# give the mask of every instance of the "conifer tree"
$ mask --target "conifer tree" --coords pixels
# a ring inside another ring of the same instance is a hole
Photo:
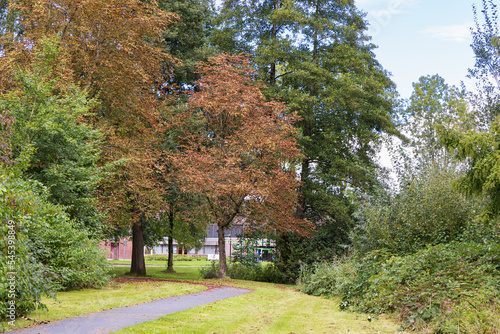
[[[223,50],[246,50],[254,53],[261,78],[270,84],[270,96],[280,95],[302,118],[297,124],[301,133],[300,144],[304,157],[301,162],[301,185],[297,207],[296,217],[310,219],[318,225],[317,239],[310,241],[303,239],[294,247],[287,240],[293,236],[283,235],[280,244],[283,269],[293,271],[298,268],[298,260],[312,260],[305,254],[310,250],[326,247],[330,249],[318,253],[333,253],[340,250],[340,245],[348,242],[347,234],[351,223],[351,205],[346,193],[347,188],[369,189],[376,181],[377,164],[375,158],[382,133],[397,134],[393,121],[393,107],[394,85],[373,54],[374,47],[365,34],[366,23],[353,1],[321,0],[288,1],[268,0],[242,1],[230,0],[223,2],[220,21],[214,39]]]

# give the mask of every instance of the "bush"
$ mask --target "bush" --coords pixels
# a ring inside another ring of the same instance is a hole
[[[435,166],[431,166],[426,173],[422,173],[408,182],[397,195],[392,198],[380,198],[368,201],[362,204],[356,214],[357,224],[351,236],[353,246],[357,253],[364,254],[377,249],[386,249],[393,253],[403,255],[413,253],[430,245],[435,245],[457,241],[462,241],[467,231],[471,229],[475,230],[479,225],[471,225],[476,211],[480,210],[481,202],[464,196],[457,188],[456,184],[460,176],[457,172],[442,170]]]
[[[498,295],[500,291],[500,246],[496,244],[458,243],[451,243],[434,246],[430,246],[411,255],[403,256],[392,256],[384,251],[376,251],[359,258],[353,257],[342,258],[332,263],[326,263],[302,267],[299,283],[300,290],[313,295],[338,296],[342,298],[341,307],[372,313],[381,313],[396,312],[404,323],[403,327],[421,328],[429,326],[441,333],[456,333],[459,325],[463,333],[465,328],[481,328],[486,331],[498,325],[499,320],[493,317],[494,308],[498,306]]]
[[[499,292],[500,285],[498,268],[500,264],[500,247],[496,245],[489,245],[470,243],[453,243],[444,245],[432,246],[420,251],[413,255],[402,257],[392,257],[382,265],[380,272],[368,279],[369,287],[359,305],[360,309],[367,312],[381,313],[393,311],[397,312],[406,325],[420,327],[428,323],[439,325],[456,307],[460,303],[475,303],[477,299],[491,299]]]
[[[203,279],[209,279],[218,278],[219,268],[219,264],[214,261],[213,263],[212,261],[211,267],[206,268],[202,268],[199,270],[200,274]]]
[[[274,283],[286,283],[286,277],[275,268],[274,264],[270,263],[259,263],[255,265],[246,265],[239,263],[233,263],[228,266],[227,271],[227,276],[233,279],[256,281]],[[219,264],[214,262],[213,262],[210,268],[201,268],[200,271],[201,278],[208,279],[217,278],[219,271]]]
[[[46,199],[46,190],[37,182],[25,181],[13,174],[7,175],[5,168],[0,175],[0,216],[3,226],[0,232],[0,244],[2,255],[0,259],[0,268],[2,280],[0,287],[0,317],[4,318],[7,304],[10,299],[8,286],[6,280],[8,271],[16,271],[16,315],[23,315],[37,308],[44,308],[40,298],[45,295],[51,295],[56,290],[101,286],[108,282],[110,266],[107,262],[104,252],[100,250],[97,241],[91,240],[85,230],[77,229],[69,219],[62,207],[49,203]],[[15,232],[15,245],[9,245],[9,224],[14,227],[10,230]],[[15,249],[15,254],[9,257],[9,252]]]

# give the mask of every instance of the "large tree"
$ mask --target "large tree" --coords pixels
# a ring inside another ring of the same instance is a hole
[[[157,172],[156,163],[161,152],[157,144],[162,122],[158,111],[161,107],[158,97],[169,73],[165,64],[173,64],[173,59],[163,52],[162,34],[173,19],[172,15],[160,10],[155,3],[144,3],[138,0],[120,0],[111,2],[104,0],[65,0],[56,2],[46,1],[12,0],[9,4],[9,10],[17,14],[20,34],[15,32],[5,34],[1,42],[4,47],[5,56],[0,64],[2,70],[8,73],[17,66],[30,62],[41,40],[49,36],[57,36],[61,45],[60,63],[68,64],[71,71],[65,71],[65,65],[55,69],[54,73],[59,77],[61,82],[72,82],[87,90],[90,98],[97,98],[100,103],[94,110],[98,117],[87,121],[96,125],[106,134],[102,157],[104,162],[116,162],[114,173],[110,173],[105,184],[101,186],[102,194],[101,201],[109,213],[110,223],[130,225],[133,233],[133,256],[131,273],[144,274],[142,222],[150,212],[158,212],[162,205],[161,188],[157,187],[155,176]],[[2,89],[8,89],[11,82],[8,75],[0,77]]]
[[[44,41],[33,64],[27,70],[17,72],[14,80],[15,84],[8,93],[0,97],[0,109],[9,111],[15,119],[12,136],[13,155],[24,166],[23,173],[25,178],[39,181],[50,190],[50,199],[53,203],[65,206],[71,218],[75,220],[81,228],[88,229],[96,237],[102,237],[102,218],[97,209],[94,192],[102,174],[96,163],[99,159],[101,139],[100,132],[80,120],[93,114],[90,111],[97,101],[88,99],[86,92],[73,85],[66,87],[58,87],[58,94],[53,94],[58,79],[53,77],[54,59],[59,54],[59,42],[49,39]]]
[[[201,65],[200,70],[202,77],[197,83],[201,90],[191,95],[189,99],[189,110],[179,118],[178,127],[183,130],[180,142],[182,149],[172,155],[172,160],[180,171],[182,188],[197,193],[204,198],[206,207],[211,219],[218,227],[220,265],[219,278],[226,277],[226,262],[224,230],[232,225],[237,218],[244,218],[248,224],[276,232],[293,231],[306,234],[308,223],[293,216],[296,199],[298,182],[295,176],[294,162],[300,156],[295,139],[296,132],[292,125],[295,118],[294,114],[286,115],[284,104],[274,101],[266,101],[261,91],[261,87],[255,80],[248,58],[223,54]]]
[[[456,126],[450,129],[441,128],[441,137],[447,147],[454,149],[458,158],[466,164],[466,175],[462,182],[462,186],[470,194],[483,194],[488,196],[491,200],[482,216],[483,221],[493,222],[492,236],[496,238],[500,229],[498,222],[500,214],[500,142],[499,138],[500,128],[500,96],[499,92],[500,86],[500,30],[498,26],[498,18],[497,7],[492,0],[483,0],[483,8],[482,13],[484,17],[482,25],[474,7],[476,26],[472,30],[473,42],[471,46],[476,56],[475,68],[470,70],[470,75],[479,81],[478,94],[472,96],[471,104],[475,122],[471,122],[474,126],[470,127]]]
[[[221,48],[247,50],[254,54],[260,75],[270,86],[269,95],[279,94],[302,119],[296,124],[301,133],[300,144],[304,157],[300,166],[302,185],[300,189],[297,213],[297,218],[307,218],[317,223],[319,233],[325,233],[312,239],[301,239],[297,247],[291,247],[286,234],[279,243],[281,258],[287,268],[298,268],[298,260],[312,259],[303,250],[321,248],[323,254],[341,251],[340,245],[349,242],[347,237],[351,224],[352,203],[346,195],[346,188],[357,188],[368,190],[376,181],[376,155],[382,133],[397,134],[392,120],[394,87],[386,72],[377,61],[372,51],[374,47],[365,34],[366,23],[352,1],[322,0],[298,1],[259,0],[251,1],[228,0],[223,2],[221,13],[222,17],[215,40]],[[309,243],[317,240],[321,241],[316,245]]]

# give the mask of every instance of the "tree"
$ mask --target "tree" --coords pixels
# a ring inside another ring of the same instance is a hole
[[[18,20],[22,33],[15,38],[12,33],[3,36],[2,42],[5,52],[1,66],[8,74],[18,64],[27,64],[42,40],[48,36],[58,36],[63,47],[59,61],[70,66],[70,72],[63,66],[56,68],[55,73],[62,81],[74,83],[87,90],[90,98],[98,98],[100,106],[93,110],[99,117],[89,121],[98,126],[105,134],[105,143],[103,147],[102,162],[115,162],[115,171],[107,176],[106,183],[101,186],[101,202],[108,211],[110,224],[130,225],[133,232],[133,258],[131,268],[132,273],[145,274],[142,227],[145,217],[159,211],[162,206],[161,187],[157,187],[154,175],[158,172],[156,163],[161,152],[157,144],[159,135],[162,131],[162,122],[158,110],[162,107],[158,97],[169,73],[168,66],[175,61],[162,51],[162,34],[175,17],[171,14],[162,11],[153,3],[144,3],[138,0],[122,0],[110,2],[103,0],[80,1],[38,2],[23,0],[17,0],[9,2],[9,10],[18,13]],[[8,89],[10,84],[8,76],[2,76],[1,89]]]
[[[428,171],[430,165],[440,165],[443,170],[460,169],[460,165],[444,147],[438,136],[437,127],[440,126],[449,129],[454,126],[467,127],[471,123],[467,121],[471,116],[465,99],[466,93],[454,86],[449,86],[441,76],[437,75],[421,76],[417,82],[413,83],[414,91],[408,101],[402,101],[403,116],[399,125],[399,129],[406,137],[405,141],[395,140],[388,147],[392,157],[398,179],[400,185]]]
[[[317,242],[320,248],[324,245],[335,251],[322,253],[344,252],[342,245],[348,243],[348,233],[352,226],[351,214],[352,210],[351,201],[346,194],[346,188],[360,188],[368,191],[377,181],[375,156],[380,143],[382,133],[397,134],[393,121],[393,106],[394,86],[387,74],[376,60],[372,51],[374,47],[364,34],[366,24],[353,1],[316,0],[312,1],[242,1],[233,0],[223,2],[222,17],[216,36],[218,45],[224,50],[229,49],[248,50],[254,54],[261,78],[271,86],[268,92],[270,96],[281,95],[288,105],[302,117],[296,124],[301,133],[300,144],[304,157],[300,166],[302,185],[299,191],[297,217],[311,219],[326,234],[310,239],[299,238],[293,247],[290,243],[291,235],[282,235],[278,241],[281,269],[296,275],[300,261],[315,261],[302,252],[304,245],[322,239],[330,242]],[[318,248],[312,244],[311,249]]]
[[[500,70],[499,39],[500,33],[497,20],[498,16],[497,7],[492,0],[483,0],[481,12],[485,18],[481,23],[477,11],[477,7],[473,4],[473,10],[475,22],[475,27],[471,28],[472,38],[472,42],[471,46],[475,56],[475,67],[469,70],[469,78],[477,79],[477,93],[473,94],[469,94],[469,102],[474,108],[474,122],[477,127],[482,130],[488,129],[490,125],[500,113],[500,100],[498,92],[500,88]]]
[[[297,45],[293,42],[297,36],[298,29],[303,18],[303,14],[295,1],[285,0],[252,0],[248,1],[232,0],[223,1],[221,10],[215,21],[216,27],[211,40],[225,52],[235,53],[242,52],[250,52],[254,57],[254,61],[261,77],[268,85],[273,86],[277,83],[277,79],[285,74],[280,68],[296,62]]]
[[[167,113],[163,115],[167,120],[176,118],[178,113],[184,112],[187,98],[190,92],[196,89],[194,82],[200,78],[200,74],[196,71],[196,65],[201,61],[205,61],[210,57],[216,55],[216,50],[209,44],[213,15],[212,0],[160,0],[158,4],[160,9],[174,13],[180,18],[177,22],[164,32],[163,36],[166,52],[180,61],[173,71],[173,75],[169,77],[165,90],[173,99],[171,107]],[[164,164],[164,169],[158,180],[164,187],[165,208],[161,215],[161,224],[165,224],[162,230],[164,235],[157,235],[162,238],[168,235],[168,266],[167,271],[173,272],[173,240],[176,239],[178,243],[189,244],[196,244],[202,236],[203,240],[206,235],[206,222],[198,214],[198,200],[196,195],[186,193],[180,190],[177,180],[177,167],[168,164],[166,160],[160,159]],[[163,135],[162,151],[165,156],[178,150],[178,134],[175,128],[168,128]]]
[[[42,42],[42,48],[30,68],[25,71],[18,71],[15,75],[16,87],[6,95],[0,97],[0,109],[10,110],[11,114],[15,119],[12,132],[12,141],[13,157],[24,164],[23,174],[25,179],[37,180],[49,189],[51,202],[65,207],[70,217],[96,237],[101,236],[103,228],[102,215],[98,213],[95,197],[95,191],[102,174],[101,169],[97,164],[100,152],[101,134],[89,125],[80,121],[93,115],[90,111],[97,101],[86,98],[87,94],[76,86],[60,87],[58,93],[53,93],[58,80],[52,78],[55,58],[59,52],[59,41],[49,39]]]
[[[200,65],[201,79],[196,83],[201,90],[189,96],[189,110],[180,117],[178,126],[181,130],[180,151],[171,155],[171,160],[180,172],[181,188],[199,194],[204,200],[204,205],[213,221],[218,227],[220,265],[219,278],[225,277],[227,270],[225,250],[224,230],[232,225],[236,218],[243,218],[252,225],[271,231],[295,231],[299,233],[307,233],[308,223],[293,216],[296,199],[297,182],[293,162],[300,156],[294,137],[296,133],[292,125],[295,118],[294,114],[286,115],[284,104],[274,101],[266,102],[261,90],[262,86],[256,82],[247,57],[223,54]]]
[[[210,57],[216,55],[215,49],[209,44],[209,38],[212,28],[213,12],[211,0],[159,0],[158,5],[163,11],[174,13],[178,16],[179,20],[167,30],[164,31],[163,36],[165,43],[165,52],[181,62],[173,71],[173,75],[170,79],[170,84],[169,88],[181,91],[187,89],[193,89],[193,82],[200,78],[196,70],[196,65],[201,61],[205,61]]]
[[[447,148],[455,150],[456,157],[466,164],[466,175],[462,182],[462,187],[470,194],[481,194],[489,196],[491,201],[482,216],[482,221],[494,222],[492,232],[497,234],[500,229],[498,225],[498,217],[500,213],[500,148],[498,135],[500,130],[499,98],[500,50],[497,8],[493,1],[483,0],[484,25],[480,26],[475,7],[474,9],[476,28],[472,30],[473,40],[472,47],[476,57],[475,68],[469,71],[471,76],[479,80],[479,94],[472,97],[473,112],[479,115],[473,127],[463,128],[456,126],[450,129],[440,128],[440,136]],[[496,83],[491,85],[490,78],[494,79]]]
[[[467,197],[460,192],[456,184],[462,173],[452,168],[448,168],[436,163],[430,162],[423,166],[419,175],[413,175],[401,185],[399,192],[395,194],[387,193],[377,196],[367,196],[359,206],[356,214],[357,224],[351,235],[353,246],[357,253],[362,255],[372,251],[384,249],[393,254],[407,255],[413,253],[430,245],[462,241],[468,230],[474,229],[473,219],[476,211],[481,208],[481,203],[476,199]]]

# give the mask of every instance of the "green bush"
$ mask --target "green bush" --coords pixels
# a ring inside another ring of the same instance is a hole
[[[40,298],[45,295],[50,295],[56,290],[101,286],[108,282],[110,266],[107,262],[104,252],[99,249],[98,241],[90,240],[86,231],[75,227],[62,207],[49,203],[46,198],[46,190],[36,181],[25,181],[12,173],[8,174],[7,169],[0,169],[0,219],[2,223],[2,228],[0,232],[0,246],[2,254],[0,258],[0,266],[2,281],[0,287],[0,317],[4,318],[7,304],[10,300],[6,271],[16,271],[16,314],[22,315],[37,308],[44,308]],[[14,245],[9,245],[9,225],[14,226],[15,236],[15,241]],[[15,249],[15,255],[8,254]]]
[[[353,246],[357,253],[364,254],[377,249],[386,249],[393,253],[403,255],[413,253],[428,246],[463,240],[468,230],[476,230],[480,226],[472,223],[475,215],[481,209],[481,202],[475,199],[468,198],[459,192],[456,184],[460,176],[458,172],[442,170],[437,166],[430,166],[426,172],[416,176],[403,185],[401,191],[393,197],[372,199],[363,203],[355,215],[357,223],[351,236]]]
[[[228,266],[227,271],[227,276],[233,279],[256,281],[274,283],[285,283],[286,279],[285,275],[277,270],[273,263],[258,263],[255,265],[246,265],[239,263],[233,263]],[[219,263],[213,262],[210,268],[200,268],[200,275],[205,279],[217,278],[219,270]]]
[[[299,286],[300,290],[313,295],[338,296],[342,298],[341,307],[377,314],[395,312],[404,323],[403,327],[422,328],[428,326],[441,333],[457,333],[458,327],[462,328],[460,332],[467,332],[463,328],[470,328],[472,333],[479,332],[488,333],[500,323],[494,316],[500,290],[500,248],[499,244],[449,243],[425,248],[412,255],[402,256],[392,256],[384,251],[371,252],[362,257],[349,257],[339,259],[333,263],[326,263],[303,267],[300,275]],[[481,331],[474,330],[481,327]]]
[[[203,279],[209,279],[218,278],[219,268],[219,264],[214,261],[215,262],[212,262],[211,266],[206,268],[202,268],[199,270],[200,274]]]
[[[488,299],[493,297],[499,292],[500,284],[499,276],[500,256],[500,247],[496,245],[490,245],[470,243],[453,243],[429,247],[412,255],[401,257],[393,257],[381,264],[381,271],[368,279],[369,287],[359,304],[359,308],[366,312],[381,313],[395,311],[407,325],[420,327],[427,323],[432,323],[438,326],[453,310],[457,303],[475,303],[477,299]]]

